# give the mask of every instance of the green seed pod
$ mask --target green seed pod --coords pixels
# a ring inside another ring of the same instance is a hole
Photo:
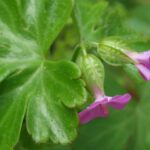
[[[95,56],[91,54],[85,54],[87,55],[83,55],[79,57],[78,62],[77,62],[80,67],[82,74],[83,78],[85,81],[88,89],[95,95],[98,90],[102,92],[103,93],[104,74],[104,69],[103,65],[99,59]]]
[[[134,62],[132,60],[131,58],[127,56],[125,49],[122,48],[121,45],[114,41],[106,40],[105,40],[101,42],[98,47],[97,51],[99,56],[107,63],[111,65],[118,66],[126,64],[130,64]]]

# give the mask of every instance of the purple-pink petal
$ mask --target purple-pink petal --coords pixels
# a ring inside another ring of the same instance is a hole
[[[112,97],[105,96],[99,99],[95,99],[97,100],[93,103],[87,108],[79,113],[80,124],[84,124],[89,122],[90,121],[99,117],[106,117],[108,114],[108,110],[107,106],[111,106],[116,109],[123,109],[126,105],[131,99],[131,95],[127,93],[128,94],[120,95],[119,95]]]
[[[140,73],[145,80],[150,80],[150,50],[147,51],[139,53],[135,52],[127,52],[128,56],[134,60],[135,62],[135,64]]]
[[[133,55],[133,58],[139,62],[139,63],[144,64],[148,67],[150,68],[150,50],[147,51],[143,52],[142,52],[135,55]]]
[[[127,93],[128,94],[113,96],[115,97],[110,98],[109,102],[106,104],[109,106],[111,106],[116,109],[123,109],[126,105],[131,99],[131,95]]]
[[[95,102],[92,104],[87,108],[81,112],[79,114],[80,124],[84,124],[89,122],[90,121],[99,117],[106,117],[108,114],[108,110],[106,106],[101,104],[101,102]]]
[[[138,69],[140,73],[143,77],[145,80],[149,80],[150,82],[150,69],[149,69],[145,66],[141,64],[137,64],[136,66]]]

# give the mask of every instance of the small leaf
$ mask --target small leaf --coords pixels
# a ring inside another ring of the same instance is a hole
[[[89,41],[92,40],[92,41],[96,38],[95,35],[95,30],[97,23],[98,22],[100,18],[107,6],[107,2],[104,1],[98,2],[95,0],[93,1],[95,2],[88,0],[76,0],[75,2],[74,13],[75,23],[76,21],[77,25],[80,35],[81,40]]]

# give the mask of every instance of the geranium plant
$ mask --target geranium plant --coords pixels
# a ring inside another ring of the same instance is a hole
[[[150,78],[150,51],[148,46],[142,47],[142,51],[138,52],[137,43],[141,41],[145,43],[150,40],[149,35],[142,31],[137,31],[133,29],[124,4],[118,3],[113,3],[103,0],[20,0],[1,0],[0,3],[0,150],[22,150],[26,149],[33,150],[52,150],[57,149],[92,150],[92,146],[78,146],[78,139],[74,142],[78,134],[78,129],[90,126],[93,131],[96,122],[101,125],[101,131],[107,131],[113,134],[121,134],[120,139],[120,143],[116,146],[115,136],[113,141],[111,141],[108,133],[105,137],[110,142],[100,148],[103,150],[109,150],[109,145],[113,145],[111,150],[122,150],[127,145],[132,136],[130,129],[125,131],[125,138],[122,138],[123,133],[120,131],[116,132],[111,130],[111,123],[114,124],[112,120],[119,120],[120,123],[122,118],[126,118],[126,114],[135,110],[137,99],[139,99],[137,86],[141,84],[148,85]],[[147,143],[139,146],[142,149],[150,147]],[[92,138],[103,136],[105,133],[100,132]],[[93,134],[86,132],[85,138],[81,136],[82,140]],[[142,34],[144,39],[139,39]],[[128,122],[134,121],[133,117]],[[138,135],[138,137],[145,135],[142,130],[143,135]],[[101,144],[104,140],[99,140]],[[111,108],[118,109],[113,111]],[[141,122],[137,124],[141,126]],[[118,128],[122,128],[120,124]],[[94,132],[98,132],[97,128]],[[106,87],[109,86],[111,90]],[[114,91],[113,93],[108,91]]]

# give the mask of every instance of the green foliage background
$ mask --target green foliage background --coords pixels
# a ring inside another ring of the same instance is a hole
[[[125,109],[120,111],[111,110],[109,117],[104,119],[100,118],[93,121],[86,125],[80,126],[78,130],[78,136],[73,142],[68,145],[55,145],[51,142],[43,144],[38,144],[34,142],[27,132],[25,122],[23,122],[23,126],[21,131],[21,135],[18,143],[14,149],[17,150],[149,150],[150,148],[150,83],[143,81],[133,66],[117,67],[112,67],[104,63],[106,72],[105,83],[105,88],[107,95],[121,94],[125,92],[129,92],[133,94],[133,99]],[[150,23],[150,5],[149,0],[111,0],[102,2],[102,0],[74,0],[75,8],[73,11],[71,16],[57,38],[53,43],[50,48],[49,58],[52,60],[71,60],[76,47],[80,40],[85,40],[87,43],[92,40],[95,41],[100,41],[102,38],[110,36],[119,36],[119,40],[124,40],[127,46],[137,51],[142,51],[150,49],[150,29],[149,31]],[[78,122],[74,119],[75,127]],[[81,13],[77,12],[79,6]],[[83,16],[78,16],[83,13]]]

